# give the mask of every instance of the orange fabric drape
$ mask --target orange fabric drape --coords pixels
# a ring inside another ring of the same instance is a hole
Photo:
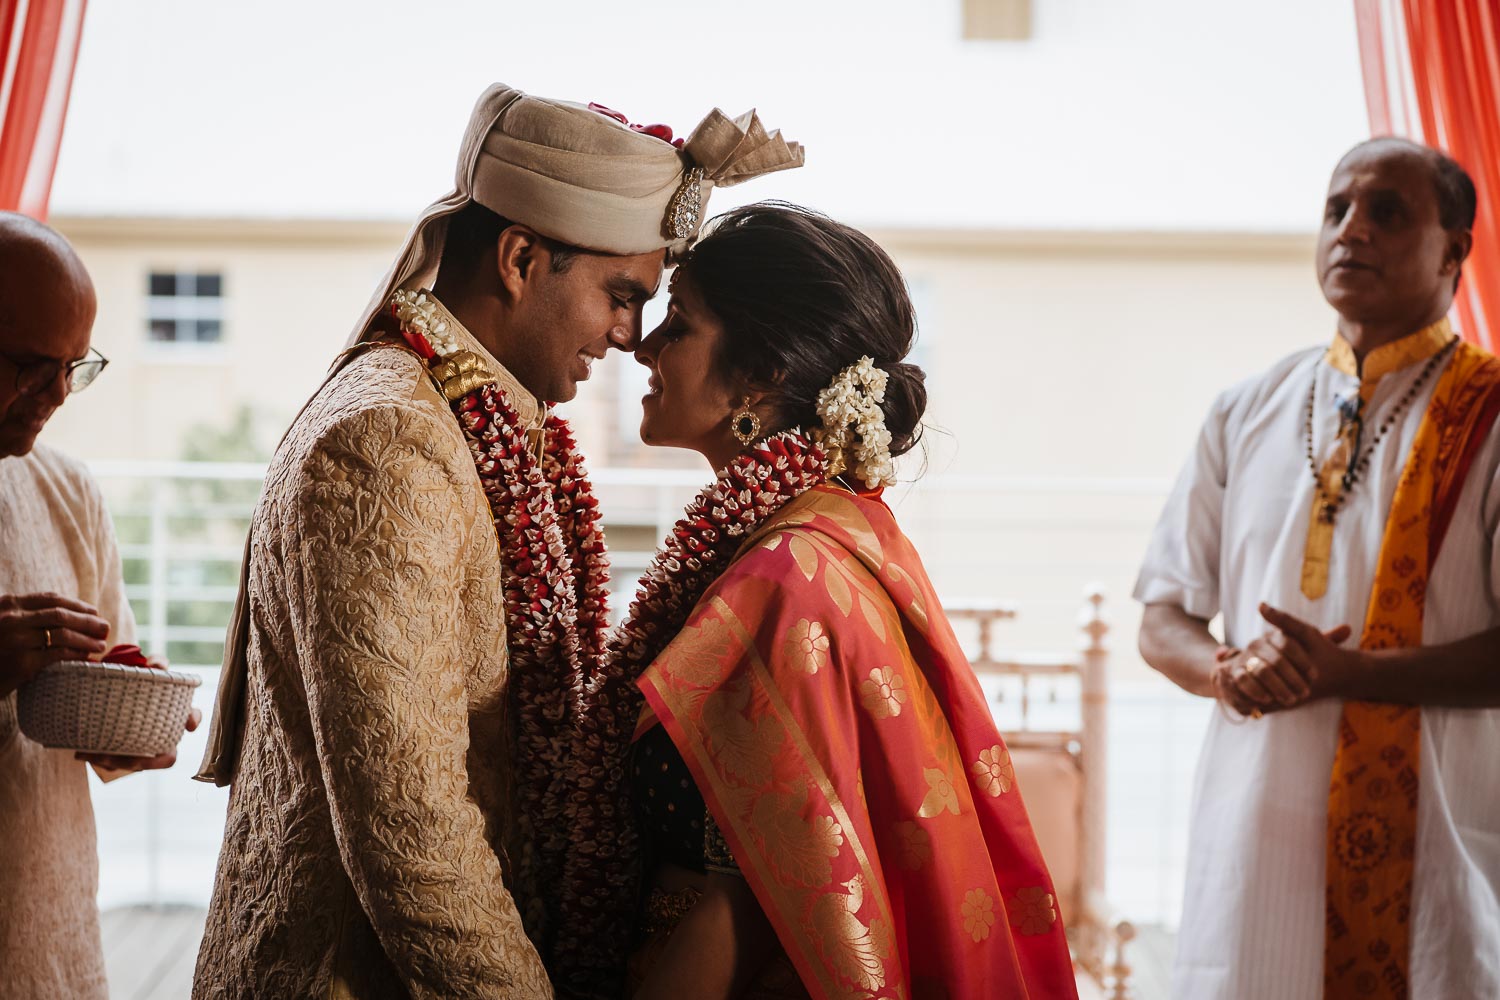
[[[1473,177],[1479,194],[1473,249],[1456,302],[1459,329],[1467,340],[1494,352],[1500,339],[1500,158],[1500,0],[1355,0],[1362,66],[1372,135],[1398,134],[1442,148],[1460,162]]]
[[[915,552],[877,491],[856,495],[823,485],[807,492],[768,520],[696,605],[689,620],[638,681],[656,720],[667,730],[808,994],[817,1000],[942,997],[951,1000],[1063,1000],[1078,996],[1055,891],[1016,783],[1014,766],[977,681]]]
[[[0,209],[17,210],[42,220],[46,215],[76,61],[86,0],[0,0]]]

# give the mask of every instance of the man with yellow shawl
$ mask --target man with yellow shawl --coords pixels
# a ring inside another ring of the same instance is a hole
[[[226,833],[194,987],[196,997],[484,997],[617,996],[628,929],[609,923],[636,883],[598,831],[599,732],[614,723],[587,702],[603,639],[605,566],[596,506],[569,430],[547,407],[573,397],[595,359],[638,342],[642,303],[656,291],[665,261],[695,236],[710,189],[802,163],[801,148],[765,131],[752,112],[733,120],[715,110],[682,143],[663,125],[634,126],[610,109],[544,99],[498,84],[479,97],[464,138],[453,192],[424,212],[327,381],[299,415],[272,461],[250,533],[239,605],[231,627],[208,754],[199,778],[232,786]]]
[[[1470,245],[1477,195],[1465,171],[1444,154],[1403,140],[1377,139],[1347,153],[1331,178],[1316,261],[1324,295],[1340,316],[1333,346],[1297,354],[1219,396],[1164,513],[1141,572],[1136,596],[1146,604],[1139,646],[1148,662],[1190,692],[1219,699],[1199,766],[1174,995],[1187,1000],[1402,998],[1437,1000],[1500,996],[1500,652],[1500,360],[1456,337],[1446,319]],[[1211,636],[1207,622],[1223,613],[1224,645]]]

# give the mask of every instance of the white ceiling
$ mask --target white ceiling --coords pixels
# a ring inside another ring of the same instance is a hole
[[[664,121],[685,134],[711,105],[736,113],[751,106],[809,149],[808,167],[723,192],[714,207],[771,196],[803,201],[862,225],[1051,229],[1309,230],[1316,225],[1326,178],[1342,151],[1366,133],[1351,3],[1346,0],[1034,0],[1034,38],[1024,43],[963,42],[957,0],[757,0],[757,4],[582,0],[555,3],[256,0],[133,0],[91,4],[52,201],[56,213],[407,218],[448,188],[459,135],[475,95],[496,79],[542,94],[608,104],[641,121]]]

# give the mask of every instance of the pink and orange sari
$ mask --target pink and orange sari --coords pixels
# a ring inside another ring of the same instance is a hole
[[[916,554],[877,492],[855,496],[826,485],[805,493],[768,520],[698,603],[686,625],[638,680],[648,702],[639,733],[660,722],[670,735],[806,989],[814,998],[1076,998],[1073,972],[1053,887],[1023,805],[1005,744]]]

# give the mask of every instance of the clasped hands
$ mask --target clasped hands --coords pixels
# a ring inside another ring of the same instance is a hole
[[[22,595],[0,594],[0,698],[32,679],[43,667],[56,662],[97,658],[105,653],[110,626],[91,605],[52,592]],[[80,753],[74,756],[105,770],[132,771],[169,768],[176,762],[176,752],[172,751],[150,758]],[[201,720],[201,712],[194,707],[184,725],[186,731],[195,731]],[[167,669],[165,662],[153,658],[148,665],[158,669]]]
[[[1242,649],[1220,646],[1210,678],[1216,699],[1243,715],[1258,718],[1265,713],[1290,709],[1317,699],[1342,696],[1359,665],[1360,652],[1340,647],[1353,634],[1349,625],[1341,625],[1326,631],[1262,602],[1259,611],[1271,629]]]

